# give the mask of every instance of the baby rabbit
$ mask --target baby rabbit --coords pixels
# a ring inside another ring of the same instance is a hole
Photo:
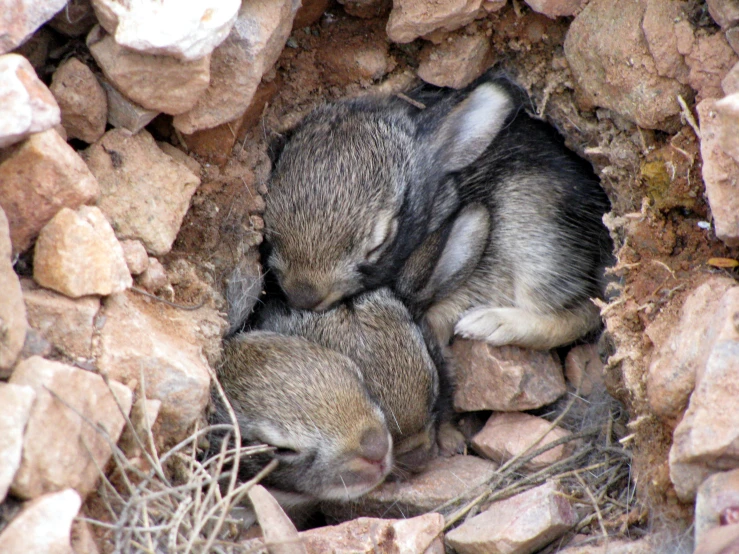
[[[611,241],[601,219],[610,204],[589,164],[567,149],[561,137],[550,127],[526,114],[526,94],[505,78],[486,75],[465,90],[428,89],[409,94],[427,106],[422,110],[401,99],[368,97],[342,101],[317,108],[283,138],[273,151],[274,164],[265,212],[265,235],[271,246],[268,262],[293,306],[322,312],[342,299],[381,286],[397,287],[405,263],[426,239],[460,216],[466,205],[482,205],[489,218],[471,218],[443,242],[435,273],[469,275],[438,298],[424,299],[426,324],[444,345],[454,333],[498,345],[509,344],[545,349],[570,342],[601,325],[598,310],[589,300],[602,294],[604,268],[610,263]],[[474,260],[471,271],[460,267]]]
[[[285,336],[270,332],[259,331],[238,334],[225,341],[223,359],[217,371],[218,378],[236,415],[243,444],[267,444],[275,447],[275,452],[243,459],[239,477],[245,480],[255,475],[273,457],[280,463],[262,482],[286,508],[299,506],[322,500],[348,500],[362,495],[383,481],[392,467],[392,441],[382,410],[367,392],[360,369],[347,356],[294,336]],[[230,419],[221,397],[214,393],[213,423],[229,423]],[[211,452],[217,452],[221,438],[213,436]]]

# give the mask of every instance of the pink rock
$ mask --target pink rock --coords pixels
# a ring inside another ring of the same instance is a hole
[[[677,2],[664,2],[660,0],[647,0],[645,13],[641,24],[649,51],[653,59],[659,75],[677,80],[682,83],[687,83],[689,71],[684,59],[678,48],[678,32],[676,24],[684,16],[681,4]]]
[[[428,44],[423,50],[417,73],[419,77],[428,83],[443,87],[462,88],[478,77],[490,66],[491,58],[490,39],[482,33],[470,35],[462,33],[450,36],[439,45]]]
[[[529,350],[513,346],[495,347],[483,342],[457,339],[454,343],[452,349],[455,361],[456,374],[455,378],[454,407],[459,411],[491,410],[502,411],[517,411],[537,408],[553,402],[566,392],[566,388],[561,368],[550,352]]]
[[[739,4],[734,0],[707,0],[706,3],[710,14],[714,20],[724,29],[736,24],[739,20]]]
[[[31,387],[23,386],[0,382],[0,458],[3,462],[0,466],[0,503],[4,501],[8,490],[21,461],[21,456],[24,432],[36,394]]]
[[[0,55],[10,51],[24,42],[26,38],[63,8],[68,0],[48,0],[40,3],[34,0],[14,0],[12,4],[4,4],[4,8],[0,13]]]
[[[49,22],[49,26],[60,33],[73,37],[78,37],[87,33],[97,22],[92,6],[91,0],[68,0],[66,6]]]
[[[725,76],[721,83],[721,87],[723,91],[726,95],[731,95],[735,93],[739,93],[739,62],[733,66],[733,67]]]
[[[568,437],[571,433],[559,427],[549,430],[551,422],[538,417],[520,412],[494,413],[489,419],[482,431],[475,435],[471,441],[474,449],[488,458],[498,463],[503,463],[518,455],[523,455],[526,451],[531,452],[561,438]],[[529,470],[539,470],[567,457],[572,451],[574,443],[570,442],[553,448],[528,462],[524,467]],[[537,444],[533,442],[543,436]]]
[[[550,18],[554,18],[562,16],[572,16],[579,12],[587,0],[524,0],[534,11],[543,14]]]
[[[726,524],[726,514],[732,510],[739,510],[739,468],[731,471],[716,473],[705,480],[699,487],[696,498],[695,513],[695,544],[701,543],[708,532],[712,529]]]
[[[739,55],[739,27],[733,27],[733,28],[726,30],[725,34],[727,41],[734,51]]]
[[[60,111],[57,103],[47,87],[38,78],[33,68],[26,58],[17,54],[0,55],[0,148],[6,147],[31,135],[51,128],[60,122]],[[0,44],[2,44],[2,23],[0,19]]]
[[[137,240],[124,240],[120,242],[123,251],[125,260],[129,270],[132,275],[139,275],[145,271],[149,265],[149,258],[145,248],[141,242]]]
[[[167,273],[160,261],[153,257],[149,257],[147,263],[147,267],[145,271],[141,273],[137,280],[138,284],[149,291],[155,293],[167,286],[169,282]]]
[[[698,99],[719,98],[723,96],[721,82],[732,67],[739,62],[739,59],[726,40],[722,32],[713,35],[697,37],[690,52],[684,59],[690,68],[688,80],[691,87],[698,92]]]
[[[600,358],[597,345],[593,344],[575,346],[568,353],[565,360],[565,377],[575,389],[579,390],[579,394],[583,396],[589,396],[593,391],[604,390],[605,385],[603,371],[603,365]]]
[[[13,253],[23,252],[29,247],[41,229],[63,207],[74,209],[83,204],[93,202],[99,194],[98,182],[78,155],[53,129],[32,135],[24,142],[14,145],[0,153],[0,205],[5,211],[9,221]]]
[[[717,133],[717,139],[719,147],[727,154],[732,157],[737,164],[739,164],[739,135],[736,131],[739,126],[739,83],[737,83],[737,92],[729,95],[715,103],[716,123],[718,128]],[[736,67],[737,71],[737,77],[739,80],[739,63]]]
[[[645,15],[647,4],[646,0],[591,0],[571,24],[564,44],[565,54],[583,101],[588,106],[600,106],[613,110],[642,127],[650,129],[667,129],[674,126],[675,121],[669,119],[680,112],[680,107],[676,99],[677,94],[689,99],[691,92],[689,88],[675,80],[660,76],[647,44],[641,25]]]
[[[149,110],[139,105],[127,98],[117,90],[104,77],[100,77],[101,84],[106,93],[108,108],[108,113],[107,117],[108,121],[113,127],[128,130],[132,134],[138,133],[160,113],[158,110]]]
[[[487,510],[467,521],[447,534],[446,538],[449,544],[460,554],[477,554],[481,552],[496,552],[508,554],[526,554],[536,551],[562,535],[577,523],[578,517],[571,505],[560,493],[560,488],[557,483],[549,481],[545,484],[505,500],[492,504]]]
[[[702,172],[706,188],[706,193],[714,220],[716,235],[728,245],[733,246],[739,245],[739,166],[736,161],[724,152],[720,145],[720,124],[721,120],[717,114],[715,100],[709,99],[699,103],[697,107],[701,130],[701,156],[703,161]]]
[[[453,31],[466,25],[476,18],[481,7],[482,0],[442,0],[438,1],[422,0],[395,0],[389,17],[386,30],[390,41],[398,43],[408,43],[419,37],[440,29],[446,31]]]
[[[13,268],[12,261],[12,250],[8,222],[4,212],[0,207],[0,288],[3,292],[3,300],[0,304],[0,377],[8,377],[17,358],[23,347],[26,335],[27,327],[26,313],[18,277]]]

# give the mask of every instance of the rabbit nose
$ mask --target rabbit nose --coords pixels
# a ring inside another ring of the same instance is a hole
[[[360,442],[360,456],[366,460],[373,463],[380,463],[384,461],[390,449],[390,441],[387,432],[381,429],[374,428],[365,432]]]
[[[293,306],[299,309],[310,309],[320,304],[324,297],[313,285],[304,281],[298,281],[292,286],[287,294],[290,302]]]

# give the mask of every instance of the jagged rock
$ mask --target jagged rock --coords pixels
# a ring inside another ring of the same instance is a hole
[[[95,27],[87,37],[87,43],[91,53],[109,81],[121,93],[146,109],[155,110],[173,115],[185,112],[192,108],[208,87],[210,80],[210,55],[191,61],[184,61],[167,56],[145,54],[127,49],[117,44],[111,35],[106,35],[99,27]]]
[[[432,460],[422,473],[402,481],[385,482],[361,498],[349,504],[329,505],[323,507],[324,511],[340,519],[346,519],[349,513],[353,517],[361,516],[378,517],[411,517],[425,513],[458,496],[469,499],[480,493],[484,485],[494,474],[498,465],[474,456],[457,455],[452,457],[438,457]]]
[[[172,56],[185,60],[196,60],[208,55],[227,37],[234,23],[240,4],[239,0],[215,0],[182,3],[176,0],[146,0],[135,2],[122,2],[114,0],[93,0],[93,7],[102,27],[115,37],[115,42],[124,47],[147,54]]]
[[[584,107],[601,106],[612,110],[641,126],[650,129],[668,129],[673,126],[670,118],[680,112],[677,94],[689,99],[691,92],[689,88],[675,80],[660,76],[648,48],[641,25],[646,9],[646,0],[591,0],[571,24],[564,43],[565,54],[576,83]]]
[[[739,55],[739,27],[734,27],[725,31],[725,36],[727,41],[734,51]]]
[[[151,292],[155,293],[170,284],[167,273],[161,262],[155,258],[151,257],[147,261],[147,267],[145,271],[141,273],[137,280],[137,284]]]
[[[133,102],[124,96],[109,83],[101,78],[101,83],[106,93],[108,109],[107,120],[113,127],[125,129],[134,134],[138,133],[160,113],[158,110],[149,110]]]
[[[699,487],[696,498],[695,511],[695,544],[701,543],[709,530],[730,522],[735,523],[734,519],[739,512],[739,469],[731,471],[717,473],[706,479]]]
[[[60,123],[60,111],[56,101],[50,91],[38,78],[33,68],[27,59],[17,54],[0,55],[0,149],[22,140],[32,134],[49,129]],[[2,22],[0,22],[0,45],[2,42]]]
[[[717,127],[717,135],[716,139],[719,147],[727,154],[732,157],[737,164],[739,164],[739,133],[736,132],[739,128],[739,81],[737,86],[737,92],[729,95],[714,104],[716,116],[715,123]],[[739,63],[736,68],[737,70],[737,80],[739,80]]]
[[[554,18],[562,16],[571,16],[577,13],[588,0],[525,0],[526,3],[535,11],[543,14],[550,18]]]
[[[482,0],[444,0],[433,2],[426,0],[395,0],[387,24],[387,35],[392,42],[401,43],[408,43],[419,37],[440,29],[444,31],[454,31],[468,24],[476,18],[481,8]]]
[[[70,535],[73,519],[77,516],[81,503],[80,495],[72,489],[68,489],[39,497],[23,505],[22,511],[16,516],[0,534],[0,551],[4,554],[74,554],[70,545]]]
[[[195,175],[200,176],[202,169],[200,164],[193,158],[170,143],[162,141],[157,141],[157,144],[162,151],[171,157],[177,162],[187,167]]]
[[[728,290],[736,287],[736,281],[727,277],[713,276],[689,295],[683,306],[678,324],[664,323],[659,318],[645,331],[656,347],[651,359],[647,376],[647,397],[652,411],[663,420],[673,423],[680,419],[696,382],[703,373],[708,359],[718,341],[732,338],[733,324],[731,320],[734,311],[739,309],[739,304],[732,306],[732,298],[737,295],[725,295]],[[669,327],[663,332],[663,326]]]
[[[477,554],[481,552],[499,552],[509,554],[525,554],[538,550],[566,532],[577,523],[578,517],[568,500],[561,495],[559,485],[550,481],[545,484],[505,500],[493,503],[487,510],[467,521],[446,535],[447,542],[460,554]]]
[[[739,3],[734,0],[707,0],[706,3],[710,14],[713,19],[717,23],[723,28],[727,28],[732,26],[739,22]]]
[[[173,125],[181,132],[191,134],[196,131],[217,126],[240,117],[249,106],[262,77],[274,64],[282,50],[290,33],[294,16],[300,4],[298,0],[256,0],[243,3],[230,35],[214,52],[211,62],[211,84],[192,109],[174,118]]]
[[[730,524],[708,530],[704,535],[700,543],[696,542],[696,547],[693,554],[733,554],[739,551],[739,523]]]
[[[59,12],[49,22],[49,26],[60,33],[73,37],[78,37],[86,34],[97,22],[93,8],[90,0],[68,0],[65,7]]]
[[[89,67],[76,58],[70,58],[59,66],[53,77],[50,89],[58,104],[61,111],[62,124],[69,138],[77,138],[89,143],[96,141],[104,134],[108,113],[106,94]]]
[[[733,67],[726,75],[721,82],[721,87],[725,95],[731,95],[739,92],[739,62],[733,66]]]
[[[566,391],[562,369],[551,353],[524,349],[514,346],[494,347],[483,342],[457,339],[452,346],[456,368],[454,400],[455,409],[462,411],[489,410],[504,411],[514,411],[534,409],[553,402]]]
[[[721,32],[708,36],[699,36],[695,38],[689,53],[685,56],[685,60],[690,69],[688,80],[691,87],[698,92],[698,99],[720,98],[723,94],[721,86],[721,82],[729,71],[739,60]]]
[[[679,498],[685,502],[692,501],[700,484],[710,475],[723,469],[739,467],[739,413],[736,409],[736,399],[739,394],[739,382],[736,378],[739,368],[739,340],[726,340],[716,344],[708,360],[705,371],[691,397],[687,411],[675,430],[669,456],[670,477]]]
[[[422,51],[417,74],[425,82],[442,87],[462,88],[481,75],[490,66],[491,58],[490,39],[481,32],[475,34],[459,33],[452,35],[438,45],[427,44]]]
[[[209,383],[209,370],[203,351],[209,343],[220,343],[222,321],[214,310],[205,307],[195,311],[184,311],[145,299],[131,292],[111,296],[106,299],[101,314],[104,318],[100,331],[99,350],[96,354],[100,371],[119,381],[143,380],[147,399],[162,400],[157,423],[157,435],[173,442],[184,437],[192,424],[201,414],[208,401]]]
[[[5,498],[8,490],[15,474],[20,465],[24,431],[30,414],[31,407],[36,396],[34,390],[29,387],[0,382],[0,458],[2,462],[0,466],[0,504]]]
[[[486,457],[498,463],[503,463],[518,455],[523,455],[525,451],[531,452],[556,440],[571,435],[568,431],[556,426],[546,434],[552,424],[548,421],[535,416],[519,412],[504,412],[493,414],[488,420],[484,428],[474,436],[471,442],[474,449]],[[523,466],[528,470],[539,470],[567,457],[572,451],[573,442],[557,446],[531,460]],[[536,445],[533,442],[545,435]]]
[[[682,10],[682,5],[678,2],[664,2],[660,0],[647,0],[644,16],[641,24],[649,51],[654,61],[657,71],[661,76],[675,79],[684,84],[688,82],[689,68],[685,62],[683,55],[678,51],[678,43],[676,22],[686,18]]]
[[[153,255],[165,255],[170,249],[189,205],[190,199],[200,182],[199,177],[159,149],[150,134],[143,130],[132,137],[118,128],[106,133],[101,139],[86,150],[84,155],[90,169],[100,182],[101,194],[98,205],[109,220],[120,239],[139,239]]]
[[[3,293],[3,300],[0,304],[0,378],[9,376],[12,368],[23,347],[27,329],[26,313],[19,281],[12,265],[12,247],[10,238],[8,222],[4,212],[0,207],[0,289]]]
[[[62,293],[73,298],[94,294],[107,295],[125,290],[132,285],[132,279],[127,267],[121,247],[112,228],[99,208],[92,206],[84,206],[75,211],[63,207],[42,230],[36,243],[34,255],[34,280],[43,286]]]
[[[4,8],[0,13],[0,54],[5,54],[23,43],[25,39],[51,18],[65,6],[67,0],[49,0],[42,2],[31,0],[16,0],[11,4],[4,4]],[[0,77],[0,82],[4,81]]]
[[[149,258],[145,248],[141,242],[137,240],[124,240],[120,242],[123,251],[125,260],[130,273],[133,275],[139,275],[145,271],[149,266]]]
[[[98,183],[78,154],[52,129],[33,135],[25,141],[0,152],[0,205],[5,211],[9,221],[13,253],[23,252],[29,247],[43,226],[63,207],[74,209],[83,204],[93,202],[99,195]]]
[[[575,389],[583,396],[589,396],[593,391],[604,390],[605,384],[603,372],[603,364],[600,358],[597,345],[593,344],[575,346],[567,354],[564,365],[566,378]]]
[[[489,13],[501,10],[507,3],[507,0],[484,0],[482,4],[482,8]]]
[[[81,361],[92,359],[92,343],[94,331],[94,321],[100,307],[99,297],[90,296],[74,299],[37,286],[31,279],[23,279],[21,282],[29,325],[53,346],[70,359]]]
[[[716,235],[728,245],[733,246],[739,245],[739,195],[735,194],[739,187],[739,166],[736,161],[724,152],[720,145],[720,126],[721,120],[716,113],[716,100],[708,99],[699,103],[697,107],[701,131],[701,141],[702,173],[706,188],[706,192],[713,217]]]
[[[13,384],[30,386],[36,391],[36,397],[25,433],[21,465],[15,476],[11,489],[14,494],[30,500],[46,493],[73,487],[83,498],[93,490],[100,475],[100,468],[104,468],[111,455],[111,446],[101,430],[106,429],[110,441],[116,443],[125,423],[121,410],[128,414],[131,408],[132,392],[125,386],[111,380],[109,388],[100,375],[64,364],[32,356],[18,364],[9,382]]]

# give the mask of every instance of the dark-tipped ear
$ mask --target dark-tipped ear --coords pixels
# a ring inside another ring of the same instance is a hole
[[[503,86],[496,83],[487,82],[476,87],[469,95],[447,114],[432,136],[429,144],[431,159],[435,160],[443,171],[450,172],[460,170],[475,161],[487,148],[503,127],[508,117],[514,112],[515,102],[511,95]]]

